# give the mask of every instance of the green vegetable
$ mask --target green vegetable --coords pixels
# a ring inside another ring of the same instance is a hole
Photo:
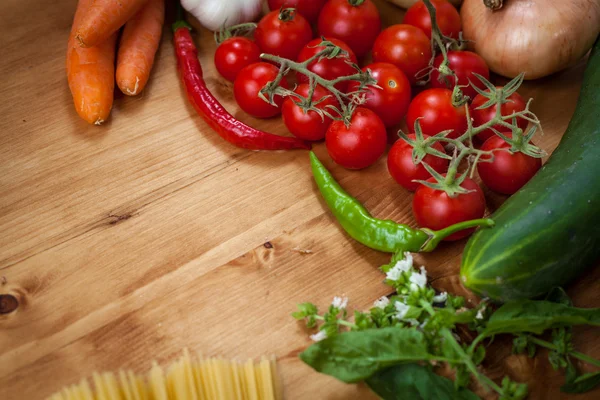
[[[561,286],[569,282],[595,263],[600,257],[600,40],[597,40],[588,62],[577,107],[564,136],[547,163],[528,184],[504,203],[492,217],[496,223],[496,228],[476,232],[468,242],[463,254],[461,277],[466,287],[483,296],[502,302],[516,299],[531,298],[545,293],[556,286]]]
[[[521,333],[526,332],[540,334],[547,330],[561,326],[584,325],[600,326],[600,309],[587,309],[570,307],[563,304],[543,301],[522,300],[508,303],[502,306],[492,315],[487,324],[484,334],[488,336],[501,333]]]
[[[331,337],[316,343],[299,355],[301,359],[319,372],[331,375],[344,382],[357,382],[368,378],[376,372],[387,367],[401,363],[418,361],[430,359],[423,333],[414,328],[403,330],[391,327],[374,330],[353,331]]]
[[[480,398],[469,390],[464,388],[457,390],[451,380],[440,376],[434,373],[430,367],[424,366],[417,364],[402,364],[384,370],[374,375],[366,381],[369,387],[378,395],[385,400],[428,400],[432,399],[441,400],[477,400]]]
[[[399,224],[392,221],[373,218],[367,210],[356,199],[352,197],[339,185],[313,152],[310,152],[311,165],[314,178],[324,199],[334,215],[349,235],[361,243],[375,250],[398,253],[410,252],[431,251],[438,245],[441,240],[450,235],[461,230],[478,226],[492,227],[494,223],[491,219],[480,219],[459,223],[439,231],[434,231],[427,229],[413,229],[403,224]]]

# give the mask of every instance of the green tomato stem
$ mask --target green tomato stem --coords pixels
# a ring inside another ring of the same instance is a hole
[[[334,47],[327,47],[303,62],[298,62],[269,54],[260,54],[262,59],[274,62],[280,65],[280,69],[276,78],[265,87],[267,92],[273,93],[277,85],[290,70],[295,71],[309,78],[310,90],[309,96],[313,96],[315,85],[320,85],[331,93],[336,99],[339,105],[339,109],[334,110],[345,120],[349,120],[350,115],[353,110],[352,106],[346,105],[345,100],[350,100],[351,105],[354,99],[349,95],[337,89],[336,85],[341,82],[348,81],[357,81],[362,83],[366,86],[376,84],[376,80],[367,72],[358,72],[354,74],[346,76],[342,76],[332,80],[325,79],[308,69],[308,65],[320,58],[329,56],[338,48]],[[362,91],[367,90],[365,86]],[[307,101],[311,101],[310,97]]]

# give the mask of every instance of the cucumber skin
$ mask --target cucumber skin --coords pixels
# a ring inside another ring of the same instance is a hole
[[[544,294],[556,286],[564,286],[600,259],[600,37],[595,43],[586,68],[582,87],[575,112],[559,145],[543,168],[518,192],[506,201],[491,217],[496,223],[495,228],[478,230],[469,240],[464,250],[460,273],[464,285],[475,293],[499,302],[535,297]]]

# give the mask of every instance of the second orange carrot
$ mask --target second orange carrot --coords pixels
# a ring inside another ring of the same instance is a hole
[[[121,37],[117,59],[116,82],[120,89],[124,94],[133,96],[140,93],[146,85],[154,62],[155,55],[160,43],[165,9],[164,0],[149,0],[139,12],[130,20],[126,24]]]

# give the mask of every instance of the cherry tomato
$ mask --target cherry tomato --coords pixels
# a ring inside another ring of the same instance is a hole
[[[436,18],[439,29],[443,35],[457,39],[461,30],[461,21],[460,16],[456,8],[446,0],[430,0],[436,11]],[[428,38],[431,38],[431,20],[430,15],[423,1],[419,0],[408,9],[403,19],[403,23],[415,26],[422,30],[426,34]]]
[[[425,90],[417,95],[412,101],[409,106],[406,119],[408,128],[411,132],[414,131],[414,124],[417,118],[421,118],[419,121],[423,134],[432,136],[445,130],[454,130],[446,136],[450,138],[456,138],[463,134],[467,128],[466,112],[464,106],[454,107],[452,104],[452,91],[448,89],[436,88]]]
[[[432,177],[421,163],[415,165],[412,158],[413,147],[403,139],[399,139],[394,144],[389,151],[387,161],[388,171],[396,182],[408,190],[415,191],[421,183],[413,182],[413,180],[426,180]],[[439,173],[446,172],[449,164],[449,160],[428,154],[422,160]],[[440,142],[436,142],[432,147],[437,150],[443,153],[445,152]],[[407,136],[414,140],[416,134],[411,134]],[[425,139],[430,136],[423,135]]]
[[[382,89],[374,88],[369,88],[365,94],[366,100],[363,106],[372,110],[379,116],[386,127],[391,127],[400,123],[404,117],[411,99],[411,89],[410,84],[404,73],[392,64],[386,63],[374,63],[364,67],[363,71],[370,69],[374,78],[377,80],[377,84]],[[349,93],[359,89],[359,82],[351,82],[348,89]]]
[[[404,72],[410,83],[413,84],[419,80],[414,76],[427,68],[432,57],[430,41],[421,30],[410,25],[397,24],[389,27],[383,30],[376,39],[373,48],[373,60],[376,62],[387,62],[393,64]]]
[[[332,80],[341,76],[347,76],[356,73],[355,69],[347,63],[345,58],[340,58],[326,59],[326,58],[319,61],[314,61],[307,66],[309,70],[328,80]],[[324,46],[317,46],[322,42],[322,38],[316,38],[308,43],[301,51],[298,57],[298,61],[302,62],[312,57],[324,49]],[[357,63],[357,59],[354,53],[347,44],[340,40],[333,38],[325,37],[325,40],[331,42],[348,53],[348,57],[352,63]],[[348,88],[348,82],[341,82],[336,85],[337,90],[344,91]],[[300,82],[308,82],[308,78],[300,74],[298,78]]]
[[[369,166],[376,162],[385,151],[387,142],[387,135],[385,127],[380,118],[372,111],[363,107],[357,107],[352,116],[349,127],[346,127],[343,121],[333,121],[326,133],[326,146],[329,154],[336,163],[348,169],[361,169]]]
[[[420,185],[416,191],[412,201],[413,213],[419,226],[428,228],[434,230],[439,230],[454,224],[468,220],[482,218],[485,211],[485,198],[482,190],[473,180],[467,177],[461,186],[471,192],[464,194],[459,194],[454,197],[450,197],[446,192],[430,188],[424,185]],[[457,232],[444,239],[446,241],[452,241],[461,239],[471,234],[475,230],[472,228]],[[434,182],[433,177],[428,180]]]
[[[512,154],[505,149],[511,149],[511,145],[497,135],[490,138],[482,145],[481,150],[488,151],[493,151],[494,156],[492,162],[487,162],[483,159],[478,163],[477,168],[479,174],[485,185],[493,191],[498,193],[511,195],[515,193],[531,179],[542,166],[542,162],[540,158],[535,158],[520,152]],[[510,137],[510,132],[504,135]]]
[[[265,53],[271,54],[285,58],[295,60],[302,49],[312,38],[312,30],[307,20],[300,14],[294,11],[284,10],[273,11],[265,15],[259,22],[254,34],[256,42],[261,50]]]
[[[352,5],[359,2],[350,0],[329,0],[324,6],[318,18],[318,30],[320,35],[338,38],[348,44],[358,58],[362,57],[370,51],[377,36],[381,29],[381,22],[379,13],[376,7],[371,0],[365,0],[356,5]]]
[[[269,9],[272,11],[281,9],[282,7],[287,8],[296,8],[297,12],[303,16],[311,23],[315,23],[317,20],[320,12],[324,5],[327,0],[268,0]]]
[[[301,139],[315,141],[324,139],[328,128],[333,121],[325,115],[323,119],[317,112],[312,110],[307,113],[295,102],[298,100],[291,96],[284,100],[282,108],[282,114],[284,123],[290,132],[295,136]],[[326,96],[330,96],[318,104],[317,107],[325,110],[328,105],[339,107],[337,101],[328,90],[318,85],[313,92],[313,100],[316,101],[321,99]],[[296,88],[295,92],[306,98],[309,92],[309,84],[302,83]]]
[[[476,127],[486,123],[493,119],[496,114],[496,105],[487,108],[478,110],[477,108],[489,100],[485,97],[478,94],[473,100],[470,107],[470,113],[473,120],[473,125]],[[504,116],[510,115],[516,112],[525,110],[526,104],[523,98],[516,92],[507,98],[508,101],[501,106],[501,115]],[[475,137],[481,144],[491,137],[496,136],[493,130],[488,129],[475,136]],[[528,125],[528,121],[522,118],[517,118],[517,124],[520,129],[526,129]],[[492,127],[499,131],[507,130],[506,128],[500,125],[495,125]]]
[[[233,82],[240,70],[249,65],[260,61],[260,50],[255,42],[245,37],[232,37],[222,42],[217,48],[215,52],[214,60],[217,71],[226,79]]]
[[[485,90],[485,85],[472,73],[476,73],[489,80],[489,69],[485,61],[476,53],[468,51],[450,51],[447,53],[448,59],[448,66],[455,72],[459,85],[466,87],[461,87],[462,93],[472,99],[478,94],[475,90],[469,83],[469,81],[479,88]],[[434,59],[434,69],[431,74],[431,85],[435,88],[446,88],[453,89],[456,84],[456,79],[452,76],[448,76],[444,79],[440,80],[440,74],[438,69],[443,61],[443,56],[440,55]]]
[[[258,62],[250,65],[242,69],[239,73],[234,82],[234,96],[238,104],[242,110],[251,115],[258,118],[268,118],[279,114],[281,105],[283,102],[283,98],[279,96],[275,96],[275,101],[278,106],[274,106],[261,99],[258,94],[263,87],[269,82],[274,80],[279,72],[278,68],[271,64],[264,62]],[[284,78],[281,82],[281,87],[288,88],[287,82]]]

